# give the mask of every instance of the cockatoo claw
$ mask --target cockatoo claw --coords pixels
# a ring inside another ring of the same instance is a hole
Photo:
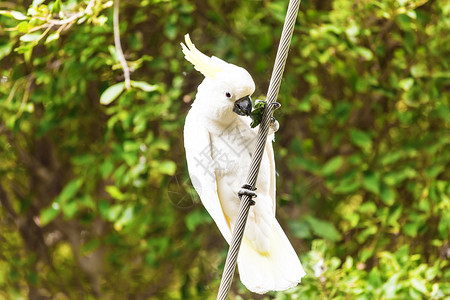
[[[275,110],[279,109],[281,106],[282,105],[278,102],[274,102],[270,105],[272,105],[272,109]]]
[[[238,196],[241,201],[242,196],[245,195],[249,196],[250,198],[250,205],[254,205],[255,203],[255,201],[251,199],[257,197],[256,191],[255,193],[256,188],[252,188],[250,185],[246,184],[244,184],[238,192]]]

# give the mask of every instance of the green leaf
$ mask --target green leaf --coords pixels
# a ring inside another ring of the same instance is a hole
[[[177,34],[178,28],[176,23],[176,19],[177,15],[172,15],[172,16],[165,24],[164,28],[164,32],[166,37],[171,40],[175,39],[175,38]]]
[[[76,199],[77,207],[80,208],[88,208],[94,210],[96,206],[96,204],[94,200],[90,194],[85,194]]]
[[[341,235],[336,229],[332,223],[325,221],[320,220],[315,218],[311,216],[308,216],[304,218],[310,225],[313,232],[320,237],[328,239],[332,241],[337,241],[341,239]]]
[[[254,109],[251,111],[250,116],[250,117],[252,120],[251,125],[250,123],[251,128],[255,128],[257,126],[261,123],[264,110],[266,103],[267,102],[261,101],[256,103],[255,102]]]
[[[404,225],[403,230],[408,236],[415,237],[417,236],[418,231],[420,224],[421,223],[415,222],[411,222],[413,223],[408,223]]]
[[[109,203],[105,199],[101,199],[98,203],[98,210],[103,219],[109,220],[109,213],[110,207]]]
[[[96,250],[100,245],[100,241],[98,238],[94,238],[82,245],[80,253],[84,256],[89,254]]]
[[[45,44],[47,44],[55,40],[59,39],[60,36],[59,33],[52,33],[54,34],[50,34],[47,38],[45,42]]]
[[[380,185],[379,180],[377,174],[371,171],[367,171],[369,172],[365,172],[363,179],[363,185],[365,188],[367,190],[377,195],[379,195],[380,191]]]
[[[11,53],[14,44],[12,43],[6,43],[8,44],[0,45],[0,60],[2,59]]]
[[[31,34],[26,34],[20,37],[20,40],[24,42],[32,42],[38,40],[40,38],[41,34],[37,33],[29,33]]]
[[[211,219],[209,215],[202,209],[197,209],[189,213],[185,219],[185,222],[187,227],[189,231],[195,231],[196,227],[202,224],[211,223]]]
[[[251,128],[254,128],[260,124],[262,120],[262,114],[260,114],[257,112],[252,112],[250,115],[252,122],[250,124]]]
[[[450,230],[450,214],[448,213],[447,213],[443,215],[439,223],[438,228],[440,234],[442,238],[444,238],[448,239],[448,237]]]
[[[77,202],[75,201],[71,201],[71,202],[64,204],[62,207],[63,214],[68,218],[70,219],[74,217],[77,211]]]
[[[60,212],[59,207],[59,205],[54,205],[56,204],[55,202],[52,206],[42,209],[40,215],[41,224],[44,226],[51,222],[51,221],[57,217]]]
[[[373,59],[373,54],[371,50],[367,48],[362,47],[358,47],[356,50],[361,56],[365,58],[365,60],[370,61]]]
[[[394,204],[396,194],[394,189],[384,186],[386,185],[381,185],[380,196],[381,200],[387,205],[390,206]]]
[[[331,159],[326,163],[322,169],[322,174],[325,176],[327,176],[332,174],[336,172],[342,165],[344,161],[343,157],[342,156],[338,156]]]
[[[15,19],[21,21],[26,20],[27,18],[24,14],[18,11],[12,11],[0,10],[0,15],[3,15],[14,18]]]
[[[156,171],[160,173],[160,174],[173,175],[175,172],[177,167],[175,163],[176,162],[165,160],[167,161],[162,161],[155,164]]]
[[[23,14],[21,12],[15,11],[11,11],[11,16],[17,20],[18,20],[22,21],[27,19],[27,17]]]
[[[112,160],[105,160],[100,166],[100,171],[103,179],[105,179],[109,176],[110,176],[112,172],[114,169],[114,164],[110,161]]]
[[[374,267],[370,272],[368,276],[368,282],[372,288],[378,288],[382,283],[381,279],[382,277],[378,268],[376,267]]]
[[[159,89],[159,86],[157,85],[152,85],[146,82],[142,81],[131,81],[131,86],[134,87],[138,88],[146,92],[150,92],[155,91]]]
[[[273,16],[274,18],[280,22],[283,22],[285,18],[286,12],[286,3],[283,1],[269,1],[267,6],[269,11]]]
[[[360,130],[356,129],[351,129],[350,132],[350,136],[351,140],[355,145],[360,147],[363,148],[367,148],[371,146],[371,138],[369,134]]]
[[[420,280],[416,278],[412,278],[411,281],[411,286],[413,287],[420,292],[424,294],[427,294],[427,289],[424,280]]]
[[[100,98],[100,103],[104,105],[108,105],[114,101],[124,90],[125,86],[124,82],[120,82],[107,88],[102,94]]]
[[[106,192],[113,198],[119,200],[123,200],[125,199],[125,195],[115,186],[110,185],[105,187]]]
[[[123,211],[120,217],[114,224],[114,228],[119,231],[120,230],[121,230],[123,226],[128,224],[129,223],[133,220],[134,212],[134,207],[130,205]]]
[[[35,7],[43,3],[45,0],[33,0],[32,5],[32,7]]]
[[[78,178],[71,181],[67,184],[66,185],[60,194],[57,198],[55,202],[62,203],[64,203],[72,199],[75,195],[83,183],[83,179],[82,178]]]
[[[413,85],[414,83],[414,79],[412,78],[406,78],[399,81],[399,85],[404,91],[408,91]]]
[[[372,202],[364,202],[358,209],[358,211],[364,214],[366,214],[371,215],[375,213],[377,209],[376,205]]]
[[[374,235],[377,233],[378,229],[378,227],[374,225],[373,225],[371,226],[370,226],[365,229],[357,235],[356,240],[359,242],[357,243],[362,243],[366,241],[369,236]]]
[[[397,286],[397,281],[401,273],[396,273],[390,277],[388,281],[384,284],[383,289],[387,299],[393,299],[395,296],[398,285]]]
[[[334,192],[340,194],[347,194],[357,190],[360,186],[360,183],[355,181],[354,182],[350,182],[346,181],[348,182],[341,182],[338,186],[333,189]]]
[[[424,77],[428,75],[428,71],[426,65],[422,63],[414,65],[411,68],[411,74],[416,78]]]
[[[303,221],[299,221],[295,222],[291,222],[290,225],[290,229],[291,231],[294,235],[295,236],[302,239],[306,239],[311,238],[311,233],[310,226],[307,222]]]
[[[60,12],[61,8],[61,0],[56,0],[53,5],[51,11],[52,14]]]

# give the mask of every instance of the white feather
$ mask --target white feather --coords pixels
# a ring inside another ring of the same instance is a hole
[[[193,110],[186,118],[184,130],[184,143],[190,178],[203,204],[215,222],[227,242],[231,242],[231,231],[228,225],[221,207],[217,192],[217,184],[215,176],[214,162],[211,157],[211,148],[210,135],[201,118],[197,118]]]
[[[270,241],[271,247],[269,254],[265,255],[260,254],[249,240],[244,237],[240,250],[238,258],[238,268],[241,282],[250,290],[256,293],[262,294],[271,291],[279,291],[288,289],[297,285],[305,274],[297,255],[291,245],[285,234],[276,220],[271,228],[271,237]]]

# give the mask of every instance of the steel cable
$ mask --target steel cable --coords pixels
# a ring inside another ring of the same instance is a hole
[[[253,155],[249,173],[246,184],[254,188],[255,186],[268,134],[270,120],[272,116],[274,107],[278,94],[291,40],[298,11],[301,0],[290,0],[276,57],[274,67],[270,81],[267,96],[266,105],[261,123],[259,128],[255,150]],[[233,229],[232,238],[227,256],[223,273],[218,293],[217,300],[225,300],[229,292],[234,274],[238,255],[250,207],[254,203],[249,195],[242,196],[237,219]]]

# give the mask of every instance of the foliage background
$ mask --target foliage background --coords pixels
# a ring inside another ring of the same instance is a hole
[[[131,70],[132,87],[124,92],[124,77],[113,35],[113,1],[39,0],[1,1],[0,7],[0,299],[215,299],[227,247],[199,201],[187,176],[182,137],[184,118],[202,77],[183,58],[179,44],[187,32],[202,51],[246,68],[253,76],[258,87],[254,99],[265,95],[288,1],[199,1],[123,0],[120,4],[120,31],[125,57]],[[252,295],[235,279],[231,299],[449,299],[450,165],[449,103],[450,79],[450,4],[443,0],[349,0],[304,1],[301,6],[279,99],[283,106],[276,114],[281,126],[275,145],[278,174],[278,218],[286,230],[309,275],[294,289],[264,296]]]

